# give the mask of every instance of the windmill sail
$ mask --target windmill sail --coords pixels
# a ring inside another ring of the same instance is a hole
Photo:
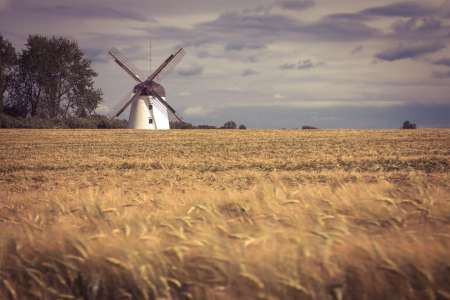
[[[170,121],[175,122],[179,121],[180,122],[183,120],[181,116],[164,100],[154,91],[151,91],[152,95],[158,100],[159,100],[159,103],[164,106],[167,110],[168,114],[168,117]]]
[[[108,123],[110,123],[113,119],[121,114],[128,106],[132,101],[129,100],[134,100],[135,98],[134,96],[138,95],[139,97],[139,94],[133,92],[133,90],[132,90],[105,115],[108,119]]]
[[[109,52],[108,51],[108,56],[113,59],[116,63],[130,75],[133,79],[139,83],[145,78],[145,75],[136,67],[118,50],[114,47],[113,46]]]

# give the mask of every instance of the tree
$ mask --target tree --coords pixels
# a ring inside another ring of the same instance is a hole
[[[11,83],[12,76],[14,71],[14,66],[16,65],[17,57],[15,50],[11,44],[7,39],[4,39],[0,33],[0,113],[2,113],[4,108],[4,99],[5,94],[9,87]]]
[[[91,115],[102,101],[102,91],[93,87],[93,78],[99,76],[91,67],[91,60],[84,57],[84,53],[78,46],[77,41],[71,41],[62,37],[58,38],[54,37],[50,38],[39,35],[29,35],[25,48],[18,56],[17,68],[11,88],[10,94],[5,104],[9,107],[9,111],[23,117],[30,116],[51,117],[62,117],[72,114],[79,116]]]
[[[220,128],[227,129],[236,129],[237,127],[236,123],[233,121],[229,121],[225,123],[223,127]]]
[[[217,127],[212,125],[198,125],[197,128],[200,129],[217,129]]]
[[[169,121],[170,129],[193,129],[197,128],[190,123],[188,123],[183,121],[180,121],[176,122],[170,122]]]
[[[403,125],[401,129],[416,129],[416,124],[413,124],[408,121],[404,121],[406,122],[403,122]]]
[[[239,129],[247,129],[245,125],[244,126],[243,124],[239,126]]]

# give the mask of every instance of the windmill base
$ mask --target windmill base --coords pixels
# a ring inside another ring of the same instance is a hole
[[[157,129],[170,129],[167,110],[159,101],[151,96],[145,96],[143,95],[133,101],[130,112],[128,124],[128,129],[148,129],[152,130]],[[164,101],[166,97],[162,97]]]

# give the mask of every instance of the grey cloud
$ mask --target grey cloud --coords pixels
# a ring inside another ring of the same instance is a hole
[[[300,31],[306,33],[313,35],[317,38],[322,40],[339,42],[346,41],[350,41],[367,40],[375,37],[381,34],[379,30],[368,26],[362,22],[348,19],[332,18],[324,18],[324,19],[315,23],[303,26]]]
[[[387,61],[393,61],[401,59],[410,58],[415,58],[422,55],[432,53],[438,52],[446,47],[444,43],[440,42],[436,42],[431,44],[416,45],[412,45],[404,46],[401,44],[397,47],[392,48],[388,49],[381,53],[375,54],[376,58]]]
[[[66,16],[72,18],[95,18],[118,19],[130,19],[145,22],[156,22],[156,20],[144,14],[138,10],[133,11],[127,8],[122,7],[119,9],[115,9],[110,6],[99,6],[91,4],[85,4],[81,5],[75,4],[58,4],[46,7],[29,3],[25,6],[27,10],[31,10],[35,13],[39,13],[62,16]],[[23,6],[19,8],[23,10]]]
[[[225,46],[225,50],[228,51],[232,51],[232,50],[236,51],[240,51],[243,49],[259,49],[266,48],[266,45],[261,43],[248,43],[244,41],[231,41]]]
[[[370,8],[360,11],[359,14],[376,16],[393,17],[412,17],[425,16],[430,14],[435,11],[430,7],[419,3],[413,2],[403,2],[384,6]]]
[[[300,61],[298,64],[297,69],[309,69],[313,67],[313,65],[310,59],[306,60],[302,62]]]
[[[179,67],[177,73],[182,76],[188,76],[199,75],[203,72],[204,68],[204,67],[196,63],[190,63]]]
[[[241,74],[241,75],[245,77],[245,76],[254,75],[255,75],[259,73],[251,68],[247,68],[243,70]]]
[[[360,45],[356,47],[351,51],[352,56],[353,55],[357,53],[362,51],[363,47],[364,46]]]
[[[205,22],[198,25],[199,28],[224,33],[231,33],[236,34],[237,32],[246,34],[250,31],[254,35],[263,36],[270,32],[290,31],[294,29],[298,29],[298,26],[296,22],[290,18],[282,15],[258,14],[250,14],[243,12],[234,12],[222,13],[219,18],[213,21]]]
[[[234,11],[221,14],[216,20],[201,23],[195,26],[199,33],[196,36],[207,36],[216,41],[229,34],[237,35],[243,36],[239,40],[228,43],[225,47],[228,50],[241,50],[245,48],[262,48],[268,43],[281,38],[288,40],[296,38],[309,36],[310,39],[331,42],[340,42],[371,39],[380,35],[380,31],[367,25],[360,20],[356,19],[337,17],[326,17],[316,22],[310,23],[305,23],[280,14],[238,12]],[[199,37],[194,37],[195,41]],[[195,42],[190,41],[193,45]]]
[[[420,31],[424,32],[429,31],[434,31],[438,30],[442,28],[442,21],[432,17],[424,17],[422,18],[411,18],[408,20],[397,20],[390,26],[394,31],[399,33],[404,32],[409,32]]]
[[[207,58],[209,55],[207,51],[202,51],[196,54],[198,55],[195,55],[199,58]]]
[[[279,6],[283,9],[292,10],[305,10],[309,8],[311,8],[315,6],[315,2],[311,0],[288,0],[284,1],[280,1],[276,4]]]
[[[259,59],[256,55],[252,55],[247,58],[249,62],[251,62],[255,63],[259,61]]]
[[[372,16],[364,15],[357,13],[338,13],[336,14],[332,14],[328,15],[323,18],[325,20],[342,20],[361,21],[365,21],[373,19],[373,17]]]
[[[320,67],[325,65],[325,61],[323,61],[318,63],[317,62],[316,66],[320,66]]]
[[[432,72],[432,77],[435,78],[439,79],[450,78],[450,71],[444,72],[443,72],[436,71]]]
[[[441,59],[440,59],[436,61],[433,62],[433,64],[438,65],[442,65],[450,67],[450,58],[443,58]]]
[[[290,64],[286,63],[280,66],[281,71],[282,70],[286,70],[295,68],[295,64]]]

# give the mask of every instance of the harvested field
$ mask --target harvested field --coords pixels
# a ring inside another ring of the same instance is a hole
[[[0,130],[0,298],[5,299],[431,299],[450,299],[450,186],[450,130],[181,130],[159,131],[99,130]]]

